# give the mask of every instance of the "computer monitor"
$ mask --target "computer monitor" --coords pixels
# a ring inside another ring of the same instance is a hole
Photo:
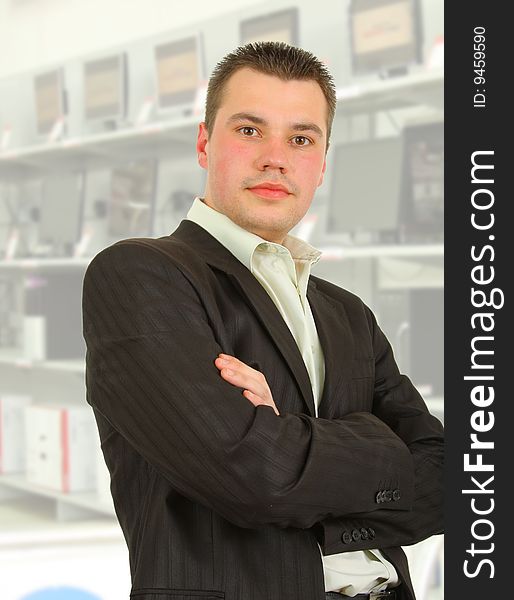
[[[84,81],[84,115],[86,120],[92,121],[115,122],[124,118],[126,113],[127,99],[127,62],[125,53],[118,54],[86,62],[83,67]]]
[[[351,0],[349,12],[350,35],[353,73],[357,75],[376,73],[385,76],[405,73],[410,65],[421,62],[422,58],[422,35],[419,0]]]
[[[406,241],[417,242],[437,242],[443,240],[444,226],[444,127],[443,122],[434,122],[404,127],[403,135],[404,141],[403,176],[400,215],[400,223],[402,234]]]
[[[178,109],[191,110],[195,100],[200,83],[204,74],[200,35],[165,43],[155,46],[155,62],[157,78],[157,102],[159,111],[165,111],[171,109]]]
[[[155,199],[157,166],[156,161],[150,159],[131,162],[115,167],[111,173],[111,192],[108,210],[108,234],[117,239],[148,236],[152,234]]]
[[[260,41],[275,41],[284,42],[295,46],[299,44],[299,27],[298,8],[292,8],[272,13],[268,13],[260,16],[244,20],[240,24],[240,36],[241,44]]]
[[[48,175],[43,181],[38,238],[38,253],[49,256],[72,256],[81,233],[83,216],[84,180],[82,173],[67,172]]]
[[[46,136],[50,134],[58,122],[64,118],[66,112],[65,99],[65,93],[63,79],[63,74],[61,69],[56,69],[36,75],[34,79],[35,108],[36,112],[36,125],[38,136]]]
[[[332,178],[330,194],[326,217],[326,236],[336,242],[343,235],[354,241],[358,238],[371,242],[391,241],[398,226],[398,216],[402,179],[402,139],[398,136],[343,144],[336,146],[331,160]]]

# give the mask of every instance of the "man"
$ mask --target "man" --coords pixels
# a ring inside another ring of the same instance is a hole
[[[353,294],[309,274],[320,253],[287,233],[304,216],[324,175],[335,102],[334,82],[324,66],[308,52],[282,44],[262,43],[243,46],[220,61],[209,82],[205,122],[200,124],[197,145],[199,164],[208,171],[204,198],[196,198],[186,220],[169,237],[124,239],[98,253],[86,271],[83,294],[84,334],[87,345],[87,397],[97,420],[117,514],[129,548],[133,598],[140,600],[223,598],[230,600],[321,600],[346,597],[414,600],[403,546],[442,532],[441,500],[442,430],[407,377],[399,374],[392,352],[371,311]]]

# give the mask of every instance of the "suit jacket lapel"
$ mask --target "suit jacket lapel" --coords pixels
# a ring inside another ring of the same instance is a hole
[[[248,269],[208,232],[192,221],[184,220],[170,237],[178,239],[191,246],[198,253],[202,255],[206,262],[223,271],[230,277],[260,321],[288,365],[297,383],[307,409],[311,416],[315,415],[314,401],[310,379],[306,367],[295,340],[277,308],[265,290]]]
[[[264,328],[273,339],[278,349],[284,358],[297,382],[305,404],[310,414],[315,415],[314,401],[310,379],[304,362],[294,338],[280,313],[266,291],[248,269],[241,264],[244,271],[229,274],[242,293],[249,305],[258,317]]]
[[[322,396],[318,410],[318,416],[325,418],[332,418],[334,414],[341,413],[342,392],[345,388],[345,383],[350,379],[350,368],[352,364],[354,353],[354,340],[348,316],[344,305],[338,302],[320,291],[312,277],[310,277],[307,293],[325,360],[325,378]]]

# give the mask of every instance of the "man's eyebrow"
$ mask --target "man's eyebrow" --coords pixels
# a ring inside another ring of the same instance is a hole
[[[290,126],[294,131],[298,131],[302,132],[311,131],[313,132],[321,138],[323,137],[323,132],[319,126],[313,123],[307,123],[295,123]]]
[[[251,122],[255,124],[266,126],[268,124],[266,120],[250,113],[241,112],[234,114],[228,118],[227,123],[228,124],[235,122],[246,121]]]
[[[253,123],[257,125],[267,126],[268,122],[262,118],[250,113],[240,112],[232,115],[227,119],[227,124],[244,121]],[[323,132],[321,128],[314,123],[308,122],[302,122],[298,123],[292,123],[290,127],[293,131],[302,132],[311,131],[321,138],[323,137]]]

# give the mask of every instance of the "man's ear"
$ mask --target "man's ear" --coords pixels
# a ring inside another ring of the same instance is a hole
[[[199,125],[196,149],[197,149],[198,163],[202,168],[207,169],[208,167],[208,134],[205,122],[201,122]]]
[[[317,187],[321,186],[322,182],[323,182],[324,176],[326,169],[326,158],[325,158],[320,176],[317,186]]]

